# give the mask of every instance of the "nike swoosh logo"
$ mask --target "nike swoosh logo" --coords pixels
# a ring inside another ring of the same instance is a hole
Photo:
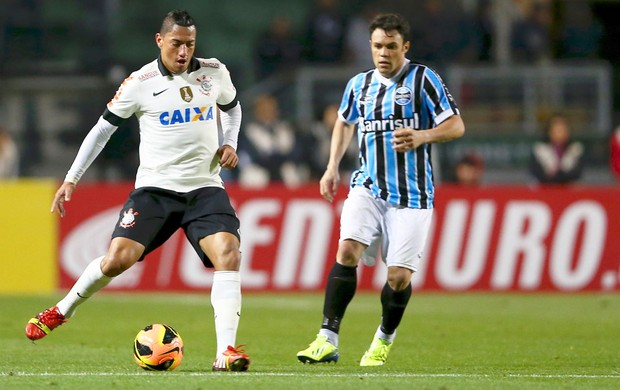
[[[89,298],[82,295],[78,292],[77,293],[77,295],[81,298],[86,299]]]
[[[167,88],[163,90],[158,92],[153,92],[153,95],[154,97],[159,95],[164,92],[167,91],[168,88]]]

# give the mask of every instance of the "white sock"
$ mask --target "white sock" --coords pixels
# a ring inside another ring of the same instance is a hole
[[[217,343],[216,357],[225,351],[229,345],[235,347],[236,335],[240,318],[241,304],[242,299],[241,295],[240,276],[239,271],[215,271],[213,278],[213,283],[211,291],[211,302],[214,313],[215,327]]]
[[[101,262],[104,256],[94,259],[85,269],[67,295],[59,302],[56,304],[59,310],[67,319],[73,316],[78,306],[89,298],[95,293],[107,285],[113,278],[104,275],[101,270]]]
[[[323,335],[327,337],[329,342],[335,346],[338,347],[339,338],[337,333],[331,330],[327,329],[321,328],[319,332],[319,335]]]
[[[387,341],[391,343],[394,341],[396,335],[396,331],[393,332],[395,333],[389,334],[384,333],[381,329],[381,326],[379,326],[375,334],[375,338],[380,338]]]

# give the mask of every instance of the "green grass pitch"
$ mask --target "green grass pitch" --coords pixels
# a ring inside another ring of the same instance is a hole
[[[51,336],[34,343],[24,338],[23,327],[33,314],[55,303],[61,296],[0,296],[0,344],[0,389],[48,388],[57,389],[134,389],[138,388],[179,389],[468,389],[620,389],[620,294],[506,294],[458,293],[448,294],[414,293],[386,366],[373,368],[359,367],[359,360],[370,342],[380,318],[379,293],[358,293],[344,318],[340,338],[340,362],[327,365],[303,365],[296,360],[296,353],[314,339],[321,321],[322,294],[245,294],[238,339],[252,359],[250,371],[243,373],[219,373],[210,371],[216,347],[209,294],[147,294],[102,292],[81,307],[71,321],[55,330]],[[132,356],[132,339],[143,326],[156,322],[168,323],[179,331],[185,341],[185,358],[174,372],[145,372],[136,365]]]

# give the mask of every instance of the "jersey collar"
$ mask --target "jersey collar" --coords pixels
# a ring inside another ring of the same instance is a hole
[[[201,67],[200,61],[194,57],[192,57],[190,61],[190,64],[187,70],[188,74],[189,73],[199,70]],[[173,76],[173,75],[164,65],[161,59],[160,55],[157,60],[158,68],[160,72],[163,76]]]
[[[378,69],[376,67],[374,70],[375,76],[379,81],[388,86],[398,83],[398,82],[400,78],[406,70],[406,69],[410,63],[410,60],[406,57],[403,65],[395,75],[390,78],[385,77],[380,74]]]

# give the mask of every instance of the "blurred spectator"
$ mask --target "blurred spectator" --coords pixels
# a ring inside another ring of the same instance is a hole
[[[344,45],[345,30],[347,22],[345,17],[340,11],[338,7],[338,0],[316,0],[315,8],[311,12],[307,19],[304,38],[303,58],[308,62],[313,63],[334,63],[342,61]],[[367,32],[366,36],[370,36]]]
[[[139,141],[140,133],[137,119],[132,117],[120,124],[107,143],[108,147],[103,148],[98,157],[93,163],[92,168],[93,178],[97,180],[112,181],[133,181],[139,165]],[[122,66],[111,67],[108,75],[106,88],[102,88],[96,93],[92,93],[87,96],[83,96],[76,104],[76,108],[79,113],[79,124],[72,128],[68,128],[60,133],[59,139],[66,147],[77,150],[83,140],[84,132],[102,113],[99,108],[106,105],[115,93],[118,86],[128,74]]]
[[[291,72],[299,62],[301,57],[301,46],[297,39],[291,27],[293,22],[286,16],[275,16],[271,21],[268,30],[261,34],[255,46],[256,76],[260,79],[268,77],[277,72]]]
[[[582,0],[565,2],[565,21],[562,33],[562,37],[561,46],[559,52],[559,57],[566,59],[589,59],[598,58],[603,31],[601,24],[594,18],[591,8],[587,1]]]
[[[139,148],[139,129],[137,120],[133,118],[122,123],[110,138],[107,144],[107,147],[102,150],[97,160],[93,164],[97,173],[98,179],[108,181],[130,181],[134,179],[139,165],[138,146]]]
[[[266,186],[271,181],[278,181],[292,187],[297,185],[306,180],[296,163],[300,151],[297,143],[293,126],[288,122],[281,119],[277,100],[271,95],[262,95],[257,98],[254,105],[254,117],[240,133],[239,146],[238,150],[240,171],[239,176],[240,185],[259,187]]]
[[[474,186],[482,184],[483,174],[484,176],[484,161],[481,155],[475,152],[467,152],[457,163],[454,170],[455,180],[457,184]]]
[[[360,70],[372,69],[374,66],[370,49],[369,30],[370,22],[378,12],[380,8],[379,3],[372,1],[364,4],[360,10],[351,16],[347,25],[345,33],[345,47],[347,55],[347,62]]]
[[[0,126],[0,179],[16,178],[18,176],[19,158],[19,154],[18,149],[13,139],[6,129]]]
[[[511,41],[512,57],[515,62],[526,63],[530,64],[548,60],[551,58],[551,32],[552,14],[551,5],[545,1],[537,0],[524,10],[525,14],[523,18],[516,20],[511,27]]]
[[[477,4],[473,23],[474,25],[474,36],[476,51],[476,59],[481,62],[493,61],[493,38],[495,34],[495,22],[493,16],[493,0],[480,0]]]
[[[617,127],[614,131],[611,136],[610,143],[610,159],[611,169],[614,174],[619,181],[620,179],[620,127]]]
[[[304,145],[302,159],[303,161],[307,162],[309,170],[309,180],[319,181],[325,171],[329,158],[331,143],[331,135],[338,116],[338,112],[339,104],[330,104],[324,108],[322,117],[319,121],[315,121],[304,133],[300,135],[302,144]],[[352,172],[359,167],[359,148],[356,142],[351,142],[339,165],[340,173],[342,182],[347,182]]]
[[[122,123],[112,135],[106,146],[101,152],[99,156],[93,163],[100,180],[113,181],[133,181],[140,163],[139,156],[140,130],[137,118],[130,118]],[[92,107],[101,107],[102,101],[104,105],[109,101],[110,97],[114,95],[117,88],[127,75],[126,69],[118,65],[110,68],[107,79],[109,87],[108,93],[103,93],[96,99],[101,99],[98,104],[91,104],[91,108],[82,108],[81,112],[86,113],[91,112],[91,121],[97,118],[95,109]],[[84,123],[80,128],[88,128]]]
[[[583,165],[582,159],[584,147],[580,142],[571,140],[571,134],[570,125],[567,118],[560,114],[555,114],[550,118],[545,129],[544,139],[540,142],[536,142],[533,146],[531,158],[530,171],[539,183],[543,183],[568,184],[577,181],[581,176]]]

